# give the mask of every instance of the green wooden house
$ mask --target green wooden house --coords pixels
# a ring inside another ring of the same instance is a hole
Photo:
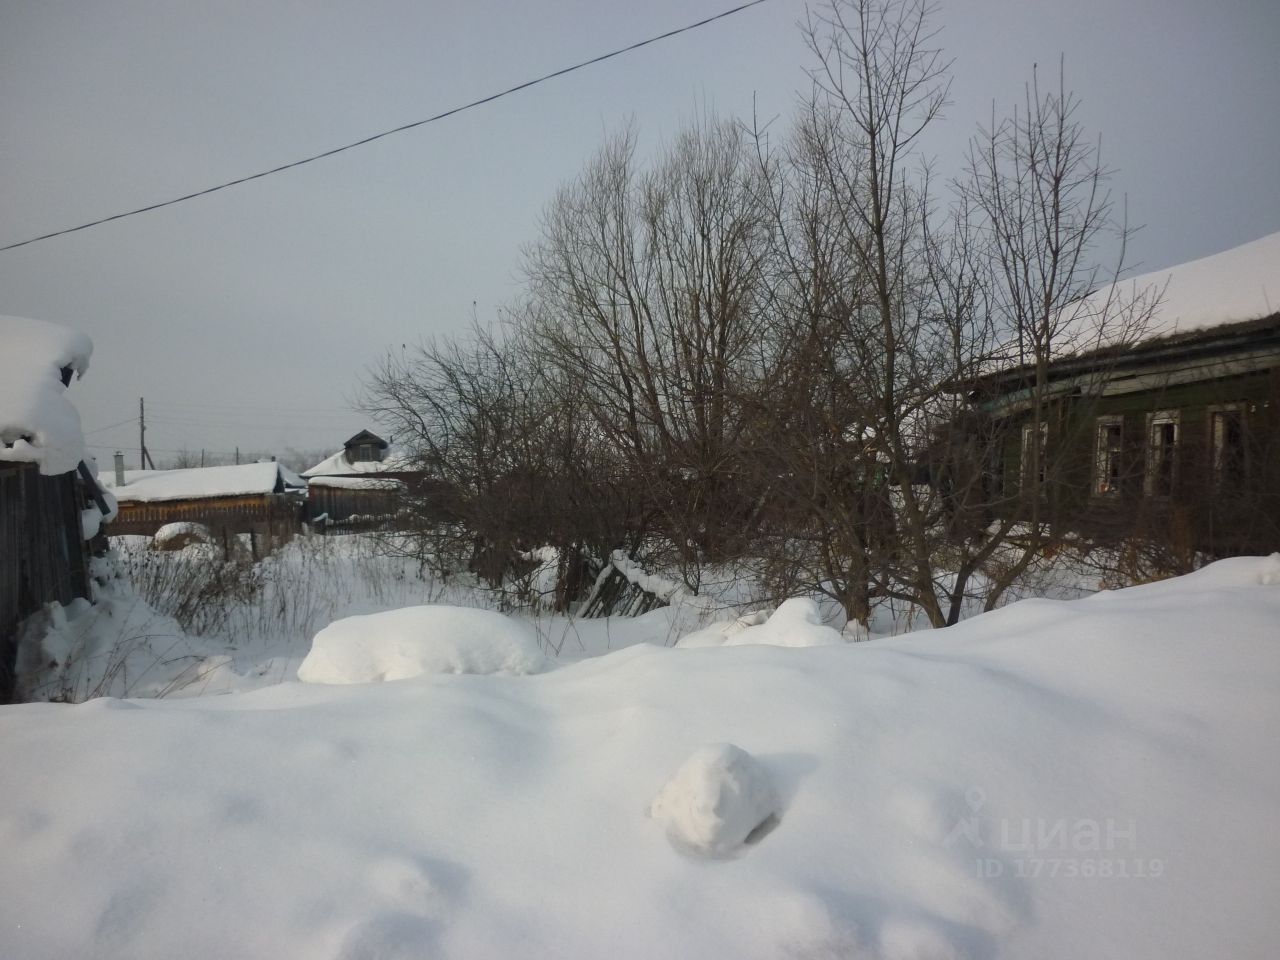
[[[995,440],[988,455],[988,482],[1003,510],[1028,510],[1028,498],[1017,493],[1034,490],[1040,515],[1096,538],[1160,537],[1181,550],[1220,555],[1280,551],[1280,237],[1278,233],[1217,255],[1130,281],[1134,289],[1163,287],[1163,300],[1143,336],[1124,345],[1101,346],[1058,357],[1048,364],[1038,392],[1035,366],[1011,366],[981,378],[969,396]]]

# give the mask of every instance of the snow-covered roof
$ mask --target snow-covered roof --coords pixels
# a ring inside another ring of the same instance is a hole
[[[343,476],[410,471],[414,469],[409,457],[401,453],[389,453],[382,461],[348,461],[345,449],[337,452],[301,474],[305,478],[325,476]]]
[[[309,486],[356,490],[393,492],[405,489],[406,484],[398,479],[358,476],[321,476],[313,478],[309,481]]]
[[[104,471],[98,480],[121,502],[149,502],[268,494],[283,489],[305,487],[304,480],[275,461],[247,464],[167,470],[132,470],[124,472],[125,486],[117,486],[113,473]]]
[[[1210,256],[1107,285],[1069,308],[1075,317],[1075,332],[1089,341],[1094,318],[1103,315],[1108,302],[1126,303],[1141,296],[1164,293],[1144,332],[1141,339],[1169,336],[1259,319],[1280,312],[1280,231]],[[1095,336],[1089,346],[1106,345],[1106,336],[1099,342]]]
[[[36,463],[43,474],[56,475],[75,470],[84,456],[84,443],[79,414],[66,397],[62,370],[68,369],[80,376],[87,370],[93,344],[86,335],[63,326],[38,320],[0,316],[0,461]]]

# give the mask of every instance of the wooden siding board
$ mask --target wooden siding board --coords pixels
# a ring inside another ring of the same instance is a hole
[[[42,476],[34,465],[0,467],[0,702],[8,702],[12,695],[16,649],[16,630],[20,623],[50,601],[69,603],[73,598],[89,596],[87,561],[81,531],[82,494],[74,472],[52,477]]]
[[[106,533],[110,536],[131,534],[151,536],[166,524],[178,522],[201,523],[217,533],[265,533],[286,528],[295,529],[300,525],[303,506],[302,498],[293,494],[271,494],[152,502],[126,501],[120,503],[118,517],[107,526]]]
[[[1213,381],[1162,386],[1139,392],[1053,402],[1047,417],[1059,443],[1067,443],[1068,466],[1058,489],[1050,492],[1083,534],[1107,535],[1144,530],[1189,537],[1194,548],[1216,554],[1267,552],[1280,549],[1280,364],[1268,370],[1224,377]],[[1209,416],[1212,407],[1236,403],[1245,405],[1250,464],[1247,489],[1229,497],[1217,495],[1211,470]],[[1180,420],[1177,459],[1178,481],[1174,497],[1165,499],[1146,497],[1143,486],[1148,413],[1159,410],[1178,410]],[[1097,416],[1122,415],[1124,471],[1119,498],[1104,500],[1092,496],[1093,431]],[[1021,425],[1031,419],[1027,412],[1011,415],[1001,458],[1008,487],[1014,490],[1021,477]]]

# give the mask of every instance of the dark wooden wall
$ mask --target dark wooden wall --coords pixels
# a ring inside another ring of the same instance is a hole
[[[7,703],[12,698],[16,649],[16,629],[19,623],[49,601],[67,602],[89,594],[87,562],[81,530],[80,512],[84,504],[74,472],[52,477],[41,475],[34,464],[0,464],[0,703]]]
[[[1247,553],[1265,553],[1280,549],[1280,369],[1276,369],[1092,400],[1073,399],[1054,403],[1048,413],[1050,443],[1067,462],[1046,492],[1055,510],[1074,519],[1072,525],[1082,533],[1106,539],[1130,535],[1165,536],[1185,542],[1187,547],[1217,556]],[[1248,472],[1243,485],[1231,490],[1218,489],[1211,474],[1209,415],[1211,408],[1234,403],[1244,408],[1248,446]],[[1177,411],[1179,419],[1175,489],[1170,497],[1151,497],[1144,490],[1148,413],[1165,410]],[[1122,475],[1119,496],[1104,499],[1093,494],[1096,418],[1102,415],[1123,417]],[[1016,420],[1006,436],[1003,459],[1003,482],[1010,490],[1020,483],[1021,437]]]
[[[312,485],[308,492],[308,514],[313,519],[326,515],[330,524],[345,521],[354,516],[362,517],[369,523],[385,522],[393,519],[403,502],[403,494],[394,490],[373,490]]]
[[[216,535],[247,533],[268,534],[297,532],[302,521],[303,499],[296,494],[269,494],[155,502],[124,501],[120,503],[118,517],[105,527],[108,537],[131,534],[152,536],[164,525],[177,522],[193,522],[205,525]]]

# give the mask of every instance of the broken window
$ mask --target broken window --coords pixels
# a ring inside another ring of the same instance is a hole
[[[1095,461],[1093,492],[1095,496],[1116,498],[1120,496],[1123,446],[1123,416],[1116,415],[1098,417],[1096,422]]]
[[[1175,491],[1177,479],[1177,460],[1180,420],[1178,411],[1157,411],[1147,416],[1147,436],[1145,494],[1154,497],[1171,497]]]
[[[1239,404],[1209,409],[1211,471],[1215,492],[1240,492],[1246,485],[1247,457],[1244,409]]]
[[[1048,430],[1048,424],[1042,421],[1038,423],[1027,423],[1023,425],[1021,452],[1022,476],[1024,487],[1032,483],[1032,471],[1035,471],[1035,480],[1039,485],[1045,481],[1046,454]]]

